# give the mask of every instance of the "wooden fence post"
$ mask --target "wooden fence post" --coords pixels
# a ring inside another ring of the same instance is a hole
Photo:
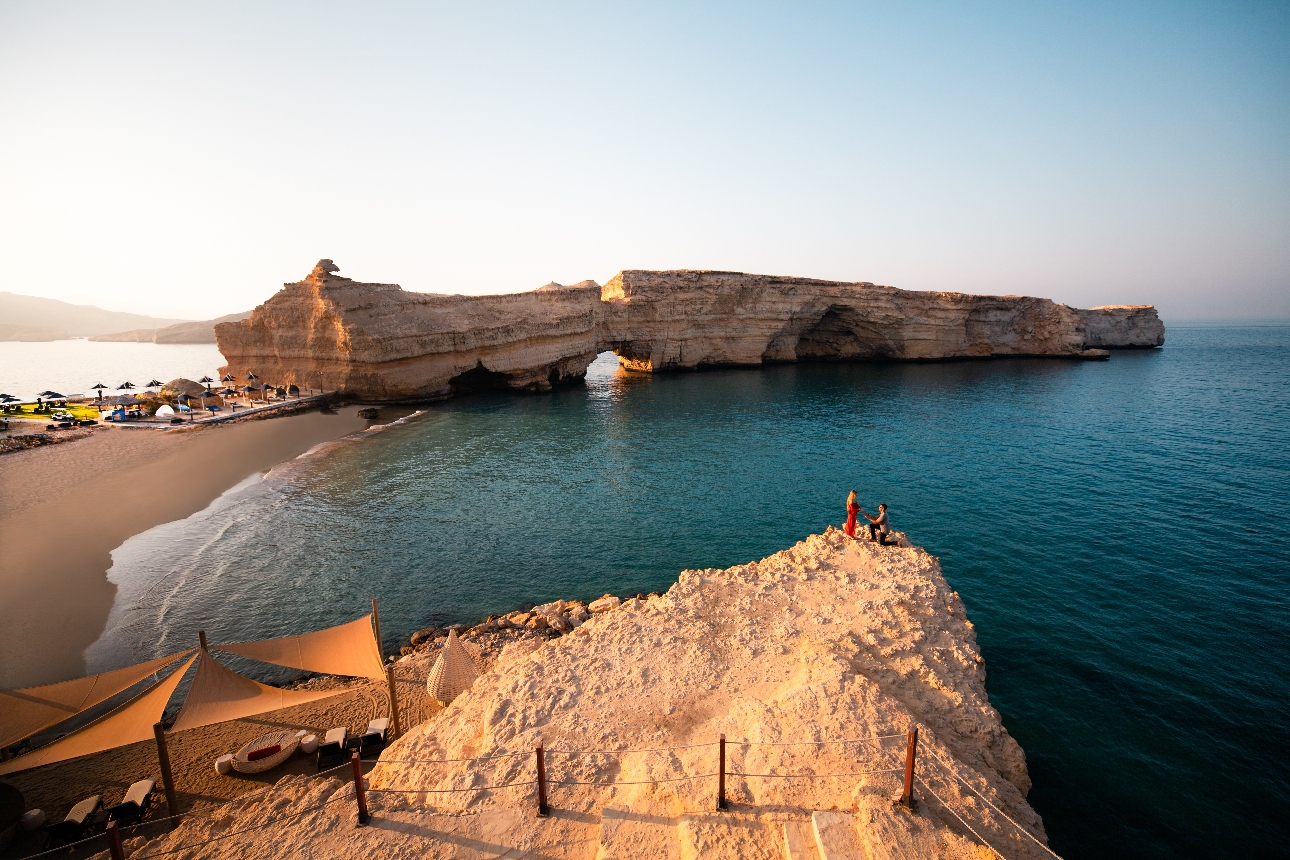
[[[360,759],[358,753],[353,752],[351,759],[358,811],[358,827],[366,826],[370,818],[367,806]]]
[[[538,791],[538,817],[546,817],[550,811],[547,800],[547,780],[546,776],[543,744],[539,743],[536,747],[536,764]]]
[[[113,860],[124,860],[123,847],[119,828],[116,821],[108,821],[106,828],[106,835],[108,843],[110,855]]]
[[[719,738],[719,779],[718,790],[717,809],[723,811],[728,809],[725,788],[726,754],[726,738],[723,732]]]
[[[913,781],[916,757],[918,730],[916,726],[908,731],[905,767],[903,793],[899,802],[908,809],[914,809],[913,790]]]
[[[159,722],[154,724],[154,737],[156,742],[161,776],[168,809],[168,815],[172,818],[169,825],[172,829],[178,824],[174,817],[179,814],[165,735],[165,729],[163,723]]]

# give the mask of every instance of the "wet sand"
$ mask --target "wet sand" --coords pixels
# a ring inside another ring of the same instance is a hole
[[[107,580],[112,551],[131,537],[156,526],[193,515],[246,477],[302,454],[317,444],[363,429],[368,423],[356,417],[357,408],[349,407],[332,414],[318,412],[170,431],[135,428],[102,427],[83,439],[0,456],[0,594],[0,688],[26,687],[84,675],[83,651],[98,638],[105,627],[117,588]]]

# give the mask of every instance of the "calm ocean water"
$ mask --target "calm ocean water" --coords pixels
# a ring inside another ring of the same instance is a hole
[[[337,444],[238,487],[201,514],[138,536],[116,551],[111,577],[121,588],[107,634],[89,653],[96,669],[194,643],[198,628],[223,642],[311,629],[358,616],[378,596],[387,648],[425,624],[475,620],[531,601],[666,589],[684,567],[726,566],[770,554],[841,519],[845,491],[855,486],[867,508],[887,500],[894,525],[939,556],[980,632],[991,698],[1028,754],[1034,807],[1043,815],[1055,850],[1068,858],[1285,857],[1290,849],[1290,666],[1290,490],[1290,326],[1175,326],[1164,350],[1117,354],[1106,364],[1023,360],[917,365],[804,365],[650,378],[623,375],[602,357],[584,386],[545,396],[481,396],[432,406],[396,426]]]

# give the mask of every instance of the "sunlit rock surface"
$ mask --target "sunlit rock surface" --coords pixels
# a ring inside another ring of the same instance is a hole
[[[305,280],[287,285],[246,320],[217,325],[216,337],[228,364],[222,372],[255,373],[278,384],[337,390],[368,399],[415,400],[480,389],[541,390],[582,378],[597,352],[613,349],[626,369],[648,372],[809,360],[878,361],[943,360],[1010,356],[1093,357],[1088,349],[1147,347],[1162,345],[1165,331],[1153,306],[1116,306],[1079,310],[1041,298],[907,291],[879,285],[712,271],[622,271],[601,288],[593,280],[566,287],[554,283],[530,292],[484,296],[405,293],[398,285],[361,283],[339,276],[330,260],[322,260]]]

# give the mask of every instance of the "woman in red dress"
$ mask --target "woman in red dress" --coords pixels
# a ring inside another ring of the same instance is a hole
[[[860,508],[856,500],[857,494],[856,490],[851,490],[847,498],[847,518],[844,530],[848,537],[855,538],[855,532],[857,516]]]

